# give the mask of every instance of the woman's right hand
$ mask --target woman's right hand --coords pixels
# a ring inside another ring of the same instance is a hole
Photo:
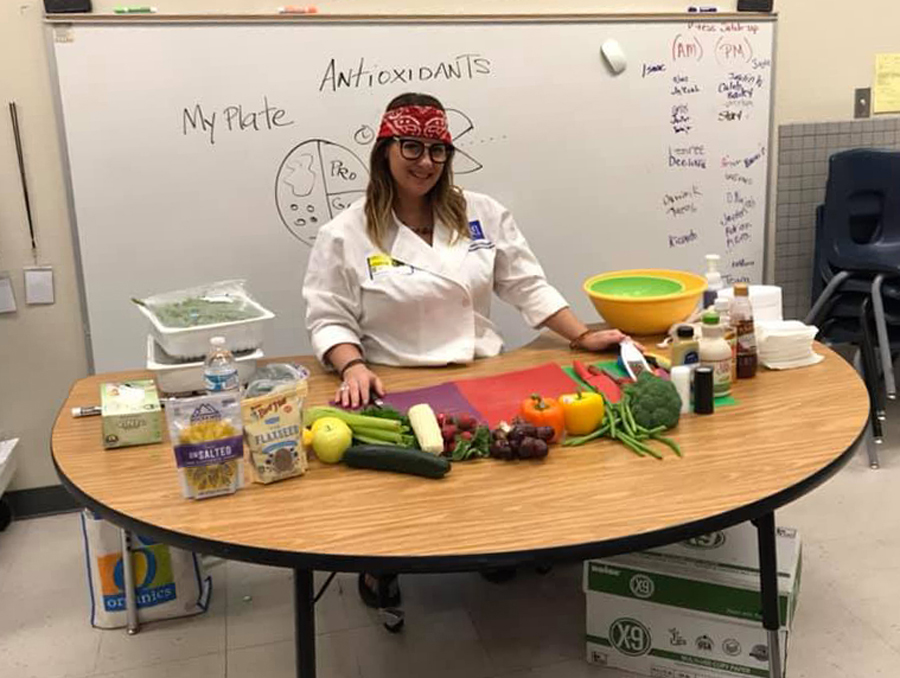
[[[369,403],[370,399],[376,396],[383,398],[385,391],[381,380],[364,362],[350,366],[344,373],[343,380],[335,395],[335,401],[345,408],[350,407],[354,409]]]

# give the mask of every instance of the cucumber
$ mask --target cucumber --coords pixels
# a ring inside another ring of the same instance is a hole
[[[411,474],[437,479],[442,478],[451,468],[450,462],[445,458],[418,450],[388,445],[355,445],[346,450],[342,459],[349,467],[398,472]]]

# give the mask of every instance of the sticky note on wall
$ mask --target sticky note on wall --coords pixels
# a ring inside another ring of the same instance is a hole
[[[876,58],[874,82],[872,92],[873,111],[875,114],[900,112],[900,54],[877,54]]]

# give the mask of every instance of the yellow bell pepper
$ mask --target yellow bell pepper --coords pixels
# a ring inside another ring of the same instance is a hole
[[[578,391],[578,393],[561,395],[558,400],[563,409],[565,421],[565,428],[568,434],[580,436],[590,433],[597,429],[603,420],[605,409],[603,398],[598,393]]]

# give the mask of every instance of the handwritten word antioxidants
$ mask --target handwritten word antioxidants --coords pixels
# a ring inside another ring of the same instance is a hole
[[[456,56],[441,62],[414,66],[386,67],[367,64],[364,57],[360,57],[356,65],[349,65],[345,68],[339,67],[334,57],[329,61],[319,85],[319,91],[335,92],[347,89],[361,89],[398,84],[412,84],[417,82],[470,80],[491,74],[491,61],[479,54],[468,53]]]

